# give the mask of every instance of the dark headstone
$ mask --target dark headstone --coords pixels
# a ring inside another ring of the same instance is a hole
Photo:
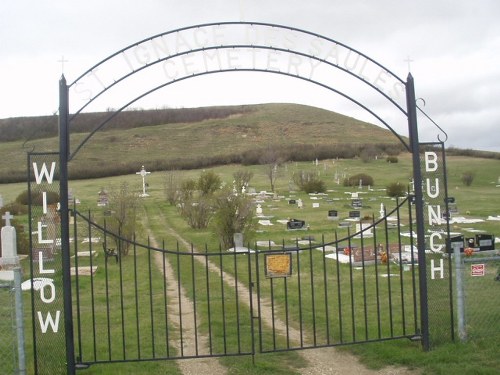
[[[356,211],[349,211],[349,218],[360,218],[361,214],[360,211],[354,210]]]
[[[458,247],[461,253],[462,252],[464,251],[464,236],[462,235],[458,236],[452,237],[450,239],[450,249],[453,254],[455,248]]]
[[[479,250],[482,251],[495,250],[495,237],[494,235],[486,234],[477,234],[476,237],[476,243],[479,247]]]
[[[290,204],[296,204],[296,200],[295,199],[291,199],[287,202]]]
[[[305,221],[301,220],[293,219],[287,222],[287,229],[300,229],[304,228],[305,224]]]

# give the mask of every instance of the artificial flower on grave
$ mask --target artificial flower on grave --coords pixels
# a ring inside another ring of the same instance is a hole
[[[468,257],[471,257],[473,255],[474,251],[474,250],[475,249],[468,247],[464,249],[464,255]]]

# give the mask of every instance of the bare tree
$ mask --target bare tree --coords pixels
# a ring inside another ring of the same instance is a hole
[[[277,149],[276,147],[269,146],[263,153],[259,160],[260,164],[264,164],[266,167],[266,174],[269,180],[272,192],[276,191],[275,190],[276,182],[278,178],[278,167],[283,163],[284,159],[281,153]]]
[[[112,232],[116,234],[115,241],[117,247],[120,255],[128,255],[130,242],[133,238],[136,230],[137,212],[139,199],[137,193],[133,192],[129,189],[128,183],[122,182],[118,188],[114,188],[110,190],[109,208],[111,212],[111,217],[109,221],[107,221],[107,228]]]

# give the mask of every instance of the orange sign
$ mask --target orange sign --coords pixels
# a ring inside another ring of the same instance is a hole
[[[287,277],[291,276],[292,270],[292,260],[290,252],[285,254],[266,254],[265,259],[265,269],[266,277],[274,278],[277,277]]]

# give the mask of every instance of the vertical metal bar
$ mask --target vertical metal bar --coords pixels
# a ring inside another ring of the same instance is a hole
[[[107,332],[108,346],[108,358],[111,362],[112,355],[111,336],[111,326],[110,311],[109,288],[109,281],[108,266],[107,262],[106,253],[105,254],[105,258],[104,262],[105,270],[105,283],[106,305]],[[106,220],[104,220],[104,251],[107,251],[107,229]]]
[[[366,269],[365,265],[364,244],[364,233],[362,225],[361,227],[361,236],[360,240],[361,252],[362,274],[363,294],[363,306],[364,314],[365,336],[365,340],[368,340],[368,322],[367,305],[367,301],[366,278]],[[374,219],[372,215],[372,227],[374,224]]]
[[[414,260],[414,251],[413,228],[413,219],[412,198],[413,197],[409,196],[407,202],[408,206],[409,218],[409,231],[410,235],[411,257],[412,291],[413,306],[414,326],[414,333],[416,334],[418,331],[418,315],[419,315],[417,303],[417,296],[416,275],[415,268],[416,264]]]
[[[356,332],[355,309],[354,286],[353,275],[352,252],[352,245],[351,240],[352,238],[349,227],[348,230],[348,237],[349,259],[349,275],[350,289],[351,309],[351,313],[352,335],[352,341],[356,343]]]
[[[311,294],[312,313],[313,323],[313,345],[316,346],[317,344],[316,321],[315,306],[315,300],[314,273],[314,264],[312,254],[312,246],[310,236],[309,239],[309,247],[308,252],[309,250],[310,272]]]
[[[261,311],[261,301],[260,280],[260,274],[259,255],[260,251],[255,251],[256,274],[257,290],[257,307],[258,311],[259,331],[259,351],[262,352],[263,350],[262,326]]]
[[[96,322],[95,311],[94,288],[94,276],[92,271],[93,267],[92,244],[92,228],[90,220],[91,215],[89,209],[88,214],[89,221],[88,219],[87,224],[88,230],[87,234],[89,239],[89,248],[90,280],[90,294],[92,317],[92,327],[93,349],[93,355],[94,361],[97,361],[97,347]],[[78,267],[75,267],[75,271],[76,277],[77,281],[79,278]],[[75,255],[75,259],[79,259],[76,253]]]
[[[289,321],[289,313],[288,292],[288,279],[284,277],[284,283],[285,303],[285,317],[286,333],[286,337],[287,349],[290,349],[290,342]]]
[[[328,285],[327,272],[325,252],[325,238],[323,233],[322,238],[322,251],[323,273],[324,292],[325,312],[325,325],[326,323],[325,331],[327,344],[330,345],[330,333],[329,320],[330,320],[329,316]]]
[[[16,323],[17,343],[18,367],[18,375],[25,375],[26,373],[25,341],[24,330],[24,313],[23,309],[22,286],[21,288],[22,280],[22,270],[19,266],[13,269],[14,277],[15,306],[15,319]]]
[[[77,321],[78,343],[78,357],[81,361],[83,357],[82,349],[83,351],[82,344],[81,315],[80,294],[79,282],[79,278],[77,277],[75,278],[76,304]],[[73,232],[74,240],[75,269],[78,270],[78,262],[79,262],[77,254],[78,252],[78,241],[76,240],[78,237],[77,216],[76,211],[76,202],[73,205],[73,210],[71,214],[74,216],[74,221]]]
[[[133,251],[133,263],[134,285],[134,295],[135,301],[136,329],[137,347],[138,359],[142,358],[141,357],[140,341],[140,328],[139,305],[139,296],[138,287],[137,264],[137,250],[134,242]],[[149,236],[148,238],[148,245],[149,243]]]
[[[401,226],[400,215],[400,209],[401,205],[398,198],[396,198],[397,208],[397,214],[398,238],[399,260],[400,285],[401,309],[402,321],[403,335],[406,335],[406,322],[405,309],[404,286],[404,277],[402,259],[402,252],[401,229],[400,224]]]
[[[147,246],[148,263],[149,283],[149,288],[150,316],[151,332],[152,354],[153,359],[156,357],[155,338],[155,325],[154,317],[153,294],[153,282],[152,284],[153,277],[152,273],[153,269],[151,259],[152,248],[151,247],[150,238],[148,235]],[[136,238],[134,233],[134,252],[136,247]]]
[[[425,351],[430,349],[429,332],[429,327],[427,285],[427,273],[426,268],[425,245],[424,216],[422,185],[422,179],[420,162],[419,143],[417,123],[416,104],[414,85],[414,81],[412,75],[408,74],[406,86],[406,93],[410,143],[412,154],[415,197],[416,223],[417,236],[419,284],[421,319],[422,345]]]
[[[166,257],[165,246],[165,242],[166,241],[162,240],[162,263],[163,285],[163,295],[164,301],[165,323],[165,338],[167,358],[170,356],[169,347],[169,320],[168,305],[167,284]]]
[[[377,315],[377,326],[378,338],[381,339],[381,324],[380,301],[379,283],[378,276],[378,260],[379,250],[383,250],[379,245],[377,239],[377,231],[374,231],[373,239],[375,248],[375,260],[374,264],[375,282],[376,307]],[[385,211],[384,214],[385,217]]]
[[[255,358],[255,341],[254,324],[253,319],[254,321],[254,316],[253,312],[254,308],[253,303],[253,289],[254,283],[252,277],[252,271],[251,258],[250,247],[248,247],[247,258],[248,277],[249,283],[249,295],[250,317],[251,340],[252,361],[254,362]],[[256,254],[259,251],[255,251]],[[257,249],[256,245],[254,248]]]
[[[270,290],[271,306],[271,310],[272,330],[273,350],[276,350],[276,335],[275,318],[276,320],[275,314],[274,293],[274,278],[269,279],[270,285]]]
[[[241,352],[241,345],[240,324],[240,316],[239,303],[238,282],[238,271],[237,256],[238,252],[234,250],[233,254],[234,264],[235,294],[235,299],[236,317],[237,339],[238,354],[242,353]],[[247,247],[249,247],[248,244]]]
[[[336,230],[335,233],[335,246],[336,256],[337,278],[337,285],[338,303],[338,307],[339,329],[339,335],[340,343],[343,343],[343,331],[342,308],[342,298],[341,279],[340,275],[341,269],[339,258],[339,248],[338,235]]]
[[[119,268],[119,279],[120,301],[121,319],[122,341],[122,350],[123,360],[127,359],[126,358],[126,346],[125,323],[125,315],[124,302],[123,285],[123,281],[122,254],[122,246],[121,229],[118,232],[118,238],[117,242],[118,246]]]
[[[209,350],[211,356],[213,354],[212,337],[211,313],[210,292],[209,270],[208,255],[208,248],[206,243],[205,246],[205,269],[206,283],[207,305],[208,328]]]
[[[195,347],[195,351],[197,357],[198,355],[198,350],[197,319],[197,314],[196,293],[195,268],[194,261],[194,248],[192,243],[191,245],[191,263],[192,283],[192,287],[193,291],[192,292],[193,314],[194,325]]]
[[[224,275],[223,268],[222,255],[222,251],[223,250],[219,249],[219,254],[220,276],[221,298],[222,317],[223,321],[224,353],[225,354],[227,354],[227,345],[226,338],[227,334],[226,329],[226,316],[225,305],[224,284]]]
[[[180,264],[180,257],[179,242],[177,242],[176,249],[177,278],[177,283],[178,303],[179,323],[180,337],[180,341],[181,357],[185,356],[184,355],[183,330],[182,309],[181,292],[181,287]]]
[[[69,109],[68,88],[64,74],[59,81],[59,154],[60,170],[59,177],[60,181],[61,243],[63,292],[64,318],[66,353],[66,362],[67,374],[71,375],[75,374],[74,342],[72,304],[71,276],[70,271],[70,257],[68,203],[68,167],[69,143]]]
[[[392,294],[392,287],[391,280],[390,263],[391,251],[390,246],[388,228],[387,216],[385,213],[384,222],[385,239],[386,247],[386,268],[387,276],[388,298],[389,318],[390,334],[392,338],[394,336],[393,323],[393,317]]]
[[[296,250],[297,264],[297,270],[298,288],[299,310],[299,319],[300,341],[300,347],[303,347],[303,321],[302,306],[301,279],[301,273],[300,258],[300,254],[299,250]],[[296,249],[298,249],[298,243],[296,240]]]

